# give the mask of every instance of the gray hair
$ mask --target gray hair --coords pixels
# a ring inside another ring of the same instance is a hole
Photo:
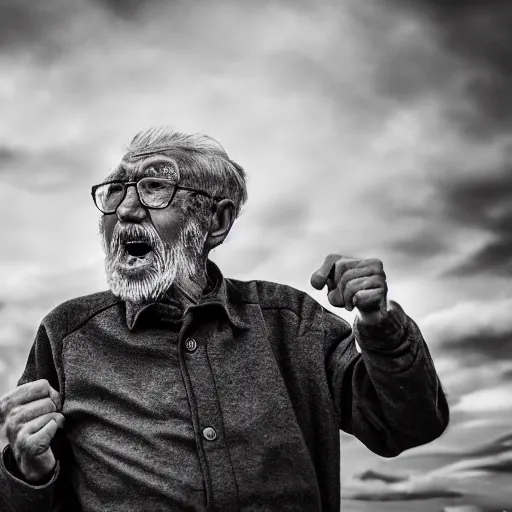
[[[139,132],[131,141],[123,160],[135,160],[141,157],[153,154],[162,154],[172,157],[177,163],[180,173],[180,185],[203,190],[211,195],[232,200],[235,206],[234,213],[236,217],[240,215],[242,207],[247,199],[246,176],[244,169],[230,158],[221,144],[211,137],[201,134],[189,134],[177,131],[170,127],[159,127]]]

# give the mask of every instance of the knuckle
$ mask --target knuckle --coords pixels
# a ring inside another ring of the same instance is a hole
[[[345,281],[350,278],[353,268],[350,268],[347,264],[346,260],[342,259],[340,259],[335,262],[335,273],[340,281]]]
[[[19,406],[17,405],[13,407],[12,407],[8,413],[8,417],[13,418],[17,418],[20,414],[22,410],[23,409]]]
[[[355,281],[356,283],[360,283],[366,276],[366,273],[364,269],[358,266],[355,266],[345,271],[344,276],[343,276],[346,282],[350,282]]]
[[[348,269],[343,272],[339,279],[339,283],[341,287],[344,287],[350,283],[353,278],[355,274],[353,269]]]
[[[365,277],[364,273],[364,269],[362,269],[358,266],[352,268],[347,271],[347,277],[350,279],[363,278]]]
[[[46,379],[38,379],[40,380],[36,381],[39,387],[44,391],[49,391],[50,389],[50,385],[48,380]]]
[[[7,437],[11,440],[16,434],[18,429],[16,424],[11,417],[7,417],[4,424]]]
[[[21,408],[17,406],[9,410],[9,411],[6,415],[5,420],[5,424],[7,428],[12,430],[13,429],[20,423],[21,415]]]
[[[347,293],[354,288],[355,284],[353,279],[349,279],[347,280],[341,280],[341,283],[339,284],[342,284],[341,289],[346,293]]]
[[[20,426],[19,422],[16,417],[9,415],[6,419],[5,423],[5,427],[7,435],[10,438],[15,437],[20,428]]]
[[[324,262],[328,262],[335,261],[342,259],[342,256],[338,254],[331,253],[324,258]]]
[[[377,258],[372,258],[371,261],[372,265],[373,265],[380,271],[384,270],[383,269],[383,264],[382,260],[381,260]]]

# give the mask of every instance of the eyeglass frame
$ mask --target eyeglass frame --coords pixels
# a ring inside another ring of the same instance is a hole
[[[221,200],[225,198],[217,196],[213,196],[201,190],[177,185],[174,185],[174,190],[168,202],[162,206],[152,207],[154,206],[148,206],[143,200],[140,195],[137,185],[140,181],[146,178],[152,178],[171,182],[174,180],[153,176],[144,176],[136,180],[125,181],[123,180],[113,180],[92,186],[91,193],[96,208],[104,215],[114,215],[119,207],[125,199],[129,186],[135,186],[136,191],[139,202],[147,209],[163,209],[168,207],[172,202],[178,189],[191,191],[215,200]],[[102,186],[119,183],[124,185],[124,192],[122,197],[114,211],[110,212],[105,212],[100,209],[96,201],[96,190]]]

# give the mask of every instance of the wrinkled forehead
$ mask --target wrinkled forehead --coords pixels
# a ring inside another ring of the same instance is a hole
[[[145,177],[160,177],[172,180],[178,184],[180,180],[180,174],[177,162],[170,156],[159,154],[140,154],[125,156],[121,162],[107,178],[105,181],[114,180],[127,180],[125,181],[136,180]]]

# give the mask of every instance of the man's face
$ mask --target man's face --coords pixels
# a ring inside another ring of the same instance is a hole
[[[140,201],[135,186],[128,186],[125,197],[114,214],[104,215],[102,222],[103,242],[106,255],[106,266],[107,278],[112,291],[123,299],[136,303],[158,300],[167,290],[177,277],[185,279],[196,272],[204,245],[206,233],[202,233],[195,219],[187,217],[183,208],[183,199],[185,194],[182,190],[178,190],[173,200],[167,207],[160,209],[147,209]],[[118,169],[108,180],[136,181],[144,177],[175,177],[176,163],[169,157],[161,155],[153,155],[131,162],[123,161]]]

